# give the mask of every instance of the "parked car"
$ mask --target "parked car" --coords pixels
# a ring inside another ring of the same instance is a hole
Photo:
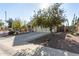
[[[10,28],[8,34],[9,35],[14,35],[15,31],[14,30]]]
[[[15,30],[15,35],[16,35],[20,34],[20,30],[18,29]]]

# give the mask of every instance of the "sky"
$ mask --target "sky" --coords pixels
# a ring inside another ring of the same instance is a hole
[[[29,22],[30,21],[32,16],[33,16],[34,12],[34,9],[36,11],[43,8],[47,8],[50,4],[46,3],[0,3],[0,20],[1,18],[4,22],[5,18],[5,11],[7,11],[7,20],[10,18],[16,19],[14,18],[19,18],[23,21]],[[70,25],[73,18],[74,14],[79,17],[79,4],[77,3],[65,3],[61,5],[61,7],[64,11],[64,13],[66,16],[66,17],[69,21],[69,25]],[[51,4],[53,4],[52,2]]]

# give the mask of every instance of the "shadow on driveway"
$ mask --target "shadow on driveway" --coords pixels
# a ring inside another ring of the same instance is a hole
[[[42,32],[31,32],[29,33],[20,35],[16,35],[13,42],[13,46],[21,45],[25,45],[29,43],[34,43],[33,42],[34,41],[35,42],[36,41],[40,41],[39,37],[40,38],[43,40],[42,38],[47,35],[48,35],[48,33]],[[32,42],[31,42],[31,41],[32,41]]]
[[[20,35],[15,36],[14,43],[13,41],[13,46],[21,45],[25,45],[30,43],[37,44],[42,44],[44,46],[54,48],[68,51],[79,54],[79,43],[75,42],[76,41],[66,40],[65,38],[67,33],[42,33],[36,32],[34,33],[35,32],[31,33]]]

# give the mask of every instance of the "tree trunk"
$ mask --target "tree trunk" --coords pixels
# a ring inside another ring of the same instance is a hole
[[[50,31],[52,34],[52,27],[50,27]]]

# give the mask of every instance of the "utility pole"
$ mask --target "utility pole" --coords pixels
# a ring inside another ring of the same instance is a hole
[[[7,11],[5,11],[5,21],[7,21]]]

